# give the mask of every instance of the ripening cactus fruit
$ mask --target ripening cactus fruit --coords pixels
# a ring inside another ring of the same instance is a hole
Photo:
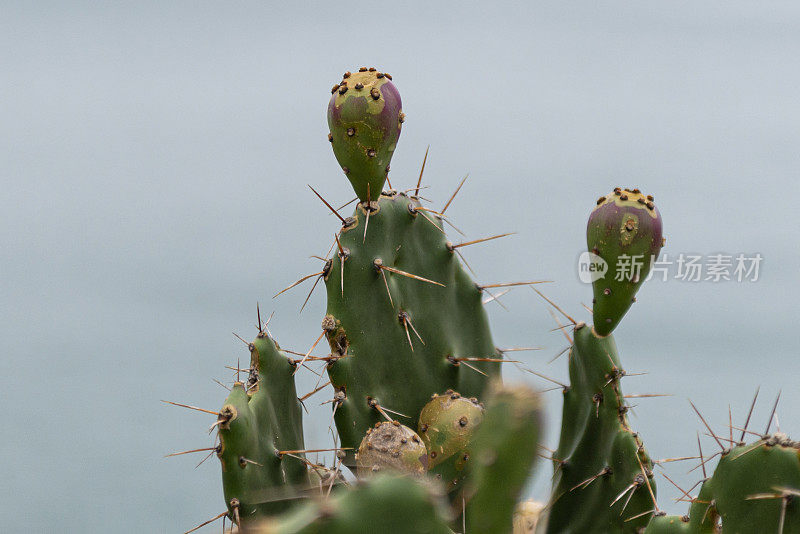
[[[359,447],[356,457],[358,469],[358,475],[362,477],[388,470],[411,475],[422,476],[428,469],[428,458],[427,449],[417,433],[396,421],[385,421],[376,425],[372,429],[368,429],[366,434]]]
[[[401,132],[404,117],[400,95],[391,80],[391,75],[362,67],[358,72],[346,72],[340,82],[333,86],[328,109],[329,138],[335,155],[342,169],[350,181],[361,202],[376,201],[380,195],[388,175],[391,159]]]
[[[613,193],[599,199],[589,218],[587,229],[587,245],[589,251],[603,259],[609,268],[606,274],[593,282],[594,295],[593,306],[594,328],[599,335],[608,335],[613,331],[635,300],[635,295],[650,271],[652,263],[657,256],[663,244],[661,217],[653,201],[653,197],[642,193],[637,189],[626,189],[616,188]]]
[[[475,397],[467,398],[452,390],[449,390],[442,395],[435,394],[422,410],[419,417],[418,430],[428,452],[428,464],[431,474],[441,477],[450,492],[460,484],[468,472],[471,456],[470,446],[475,432],[483,420],[484,406]]]

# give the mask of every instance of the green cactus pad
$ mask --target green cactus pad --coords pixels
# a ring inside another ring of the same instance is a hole
[[[713,533],[719,522],[724,532],[800,534],[800,442],[793,441],[783,434],[773,434],[750,444],[741,444],[724,451],[712,476],[704,482],[700,492],[690,510],[691,533]]]
[[[647,525],[651,517],[647,512],[654,509],[655,484],[652,478],[652,463],[639,438],[629,427],[626,406],[620,384],[623,374],[613,336],[600,336],[583,323],[578,323],[573,330],[574,342],[569,354],[570,387],[565,390],[560,442],[555,457],[554,493],[551,499],[547,533],[634,533]]]
[[[418,421],[422,409],[434,393],[452,389],[468,397],[480,398],[490,378],[499,375],[500,362],[487,361],[459,362],[464,357],[501,358],[492,340],[482,300],[482,292],[465,272],[444,235],[441,220],[419,209],[419,202],[403,194],[382,195],[373,210],[359,204],[351,221],[340,233],[341,250],[333,259],[325,280],[327,292],[327,315],[323,322],[333,359],[326,368],[337,396],[334,403],[336,424],[343,447],[358,447],[368,428],[385,419],[381,411],[409,424]],[[346,465],[354,465],[352,454],[347,454]]]
[[[650,271],[653,259],[657,256],[663,244],[661,217],[650,196],[645,196],[637,189],[632,190],[616,188],[612,194],[600,198],[590,216],[587,228],[587,244],[589,252],[600,257],[607,265],[608,269],[603,277],[593,281],[594,298],[593,305],[594,329],[601,335],[608,335],[613,331],[634,301],[636,293]]]
[[[363,68],[357,72],[344,74],[343,80],[334,86],[328,108],[329,137],[335,156],[352,185],[361,202],[374,201],[379,197],[388,174],[391,159],[401,132],[401,127],[404,117],[400,96],[389,75],[370,69]]]
[[[730,449],[724,450],[712,476],[705,480],[698,495],[692,503],[689,514],[678,524],[674,516],[656,517],[647,528],[646,534],[679,533],[702,534],[727,533],[770,533],[793,534],[800,533],[800,442],[793,441],[783,434],[773,434],[750,444],[740,444]]]
[[[359,447],[356,457],[359,476],[372,475],[380,471],[390,470],[418,476],[422,475],[427,471],[428,461],[427,449],[417,433],[396,421],[385,421],[368,430]]]
[[[442,491],[436,486],[414,477],[391,476],[382,474],[360,484],[348,491],[344,491],[326,501],[313,502],[285,517],[265,522],[252,531],[256,534],[352,534],[369,533],[404,534],[415,533],[438,534],[453,534],[448,525],[450,514],[443,499]]]
[[[293,374],[296,368],[273,340],[261,332],[251,346],[251,370],[247,384],[236,381],[220,412],[218,423],[220,444],[218,454],[222,467],[223,488],[231,519],[237,522],[239,517],[245,522],[262,518],[287,509],[308,488],[309,480],[306,465],[296,457],[278,455],[278,451],[304,450],[301,406],[297,398]]]
[[[734,532],[778,532],[779,525],[783,525],[782,533],[787,534],[800,532],[800,442],[795,442],[780,434],[775,434],[752,444],[739,446],[722,456],[714,472],[711,482],[716,510],[719,514],[724,530]]]
[[[506,534],[512,531],[514,511],[537,456],[542,420],[542,407],[539,395],[525,386],[510,387],[497,384],[488,397],[483,421],[476,431],[473,440],[474,462],[465,489],[466,498],[468,503],[466,513],[466,531],[487,534]]]
[[[422,410],[419,420],[418,431],[428,450],[428,463],[430,472],[440,478],[449,492],[456,489],[467,474],[471,456],[470,443],[475,431],[483,419],[483,405],[475,398],[466,398],[451,389],[441,395],[435,394]]]

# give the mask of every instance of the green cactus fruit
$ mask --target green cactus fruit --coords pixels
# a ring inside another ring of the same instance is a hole
[[[613,336],[601,336],[583,323],[578,323],[574,328],[569,360],[570,385],[565,389],[560,442],[554,457],[554,487],[547,528],[547,533],[597,533],[609,534],[626,533],[635,534],[650,522],[656,490],[652,472],[653,465],[637,434],[632,431],[627,420],[627,407],[620,385],[624,372],[621,368]]]
[[[661,217],[653,202],[653,197],[644,195],[637,189],[632,190],[616,188],[612,194],[599,199],[589,218],[587,230],[587,245],[590,253],[600,257],[607,266],[604,276],[593,281],[594,298],[593,305],[594,328],[599,335],[608,335],[613,331],[634,301],[636,293],[650,271],[652,263],[657,256],[663,244]]]
[[[448,390],[444,395],[434,394],[430,402],[426,404],[420,415],[418,428],[423,441],[428,449],[429,460],[429,466],[433,467],[456,453],[464,451],[468,445],[475,430],[482,420],[484,408],[475,397],[469,399],[464,397],[452,390]]]
[[[255,534],[356,534],[377,532],[389,534],[423,533],[428,534],[453,534],[448,525],[451,518],[440,490],[428,481],[414,477],[391,476],[387,474],[381,474],[358,484],[348,491],[341,492],[330,499],[312,502],[284,517],[269,520],[251,531]]]
[[[328,108],[329,137],[335,156],[352,185],[361,202],[376,201],[380,195],[388,174],[391,159],[401,132],[404,117],[400,95],[393,83],[389,74],[378,72],[373,68],[362,68],[357,72],[344,74],[342,81],[334,85]]]
[[[507,534],[513,530],[513,513],[537,457],[542,417],[542,408],[540,396],[530,389],[522,386],[510,387],[497,384],[489,395],[483,421],[476,431],[473,441],[474,463],[466,485],[465,493],[467,502],[466,517],[466,532],[479,532],[483,534]]]
[[[309,484],[307,468],[298,452],[293,456],[279,454],[279,451],[298,451],[304,449],[301,405],[297,398],[294,377],[295,365],[263,331],[250,345],[251,359],[250,374],[246,384],[236,381],[222,408],[217,422],[220,443],[217,454],[221,462],[223,487],[230,518],[236,523],[252,521],[283,511],[292,506]]]
[[[467,474],[471,454],[469,445],[473,435],[483,418],[483,406],[475,397],[466,398],[451,389],[442,395],[434,394],[431,401],[427,403],[420,414],[418,431],[428,451],[428,466],[431,473],[441,478],[449,492],[456,489]]]
[[[499,376],[501,355],[493,343],[482,299],[484,293],[468,276],[444,235],[441,219],[420,209],[419,201],[402,194],[389,193],[379,198],[371,210],[360,204],[338,236],[337,253],[326,270],[327,314],[322,323],[332,353],[327,371],[336,392],[333,405],[335,422],[343,447],[359,447],[367,429],[390,416],[408,423],[417,421],[431,394],[452,389],[468,397],[481,397],[491,377]],[[348,453],[344,465],[355,466],[352,454]]]
[[[425,446],[417,433],[396,421],[385,421],[368,430],[359,447],[356,457],[359,476],[365,476],[388,470],[411,475],[420,476],[427,472],[428,460],[428,454]]]

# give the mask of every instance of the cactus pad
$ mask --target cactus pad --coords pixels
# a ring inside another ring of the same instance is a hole
[[[647,512],[654,509],[655,486],[652,476],[652,463],[639,438],[630,428],[627,418],[627,408],[620,385],[623,374],[613,336],[600,336],[583,323],[578,323],[573,330],[574,342],[569,354],[570,387],[565,390],[561,437],[555,456],[554,492],[551,498],[548,531],[552,533],[635,533],[649,522],[651,517]]]
[[[247,383],[236,382],[224,404],[217,422],[220,443],[217,454],[221,462],[224,494],[232,520],[238,523],[240,517],[246,521],[261,518],[286,509],[308,487],[309,479],[306,465],[298,456],[281,455],[278,451],[296,451],[304,449],[301,405],[297,398],[294,377],[295,367],[274,341],[263,331],[250,345],[251,358],[250,375]]]
[[[436,487],[417,478],[381,474],[357,485],[352,489],[333,496],[330,500],[311,503],[284,518],[268,521],[253,531],[257,534],[345,534],[379,532],[389,534],[423,533],[430,534],[453,534],[448,525],[450,517],[441,493]]]
[[[444,235],[441,219],[422,210],[418,201],[403,194],[389,193],[380,197],[374,209],[360,204],[338,237],[338,252],[333,258],[325,280],[327,292],[327,314],[323,322],[333,359],[326,368],[337,396],[334,403],[336,424],[343,447],[358,447],[367,429],[389,416],[408,423],[416,422],[433,393],[452,389],[468,397],[480,397],[490,377],[499,375],[500,362],[492,361],[472,361],[461,364],[460,358],[478,357],[493,359],[502,357],[494,346],[482,300],[482,292],[465,272]],[[352,455],[348,455],[345,465],[354,465]]]

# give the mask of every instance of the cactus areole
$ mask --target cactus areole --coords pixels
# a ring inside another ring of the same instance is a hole
[[[360,200],[364,202],[374,201],[379,198],[390,168],[390,162],[399,138],[404,117],[400,95],[391,80],[391,75],[362,67],[358,72],[346,72],[340,82],[333,86],[328,108],[329,138],[336,158]]]

